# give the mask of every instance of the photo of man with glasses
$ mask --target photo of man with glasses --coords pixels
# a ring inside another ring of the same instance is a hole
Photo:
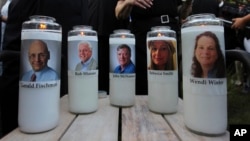
[[[48,49],[47,45],[44,41],[40,40],[34,40],[30,45],[28,51],[28,59],[32,69],[25,73],[22,78],[22,81],[30,81],[34,82],[39,81],[48,81],[59,80],[58,75],[56,71],[47,65],[48,61],[50,58],[50,53]]]

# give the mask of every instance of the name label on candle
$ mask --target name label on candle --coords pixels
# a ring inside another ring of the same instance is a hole
[[[58,86],[58,85],[57,81],[45,82],[22,82],[24,81],[20,82],[20,87],[23,88],[50,88]]]
[[[75,76],[78,76],[81,75],[79,76],[84,75],[96,75],[98,73],[96,72],[75,72]]]
[[[173,75],[174,74],[173,71],[149,71],[149,74],[152,75],[162,75],[160,76],[169,75]]]
[[[203,85],[223,85],[224,83],[224,81],[219,79],[211,80],[213,79],[207,79],[209,80],[205,79],[194,79],[190,78],[190,83],[195,84],[196,84],[200,85],[198,84]]]
[[[112,76],[114,78],[135,78],[135,74],[121,74],[113,73]]]
[[[149,81],[160,82],[171,82],[169,83],[177,82],[178,80],[178,71],[176,70],[171,70],[171,71],[169,70],[165,71],[167,70],[161,71],[163,70],[148,70],[148,79]]]
[[[82,71],[73,71],[69,70],[68,72],[68,76],[73,77],[91,77],[94,76],[92,77],[98,76],[98,70],[94,70]]]

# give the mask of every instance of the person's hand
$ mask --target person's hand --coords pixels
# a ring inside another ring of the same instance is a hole
[[[189,20],[186,19],[181,19],[181,24],[183,24]]]
[[[5,22],[7,22],[7,17],[2,15],[1,16],[0,15],[1,19],[0,21]]]
[[[134,5],[135,5],[142,8],[147,9],[145,8],[149,8],[153,5],[152,1],[154,0],[134,0]]]
[[[231,27],[231,28],[236,29],[242,29],[246,26],[246,22],[245,22],[244,18],[235,18],[231,20],[233,21],[233,23]]]
[[[119,0],[117,3],[115,10],[115,14],[118,20],[119,19],[124,19],[128,17],[131,11],[134,6],[140,7],[144,9],[150,8],[153,4],[152,0]]]
[[[120,0],[122,3],[122,1],[127,3],[128,4],[135,6],[137,6],[145,9],[149,8],[153,5],[152,1],[154,0]]]

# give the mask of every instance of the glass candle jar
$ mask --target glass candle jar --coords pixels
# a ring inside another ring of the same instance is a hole
[[[113,34],[110,35],[110,40],[109,38],[110,46],[110,71],[109,75],[110,81],[109,80],[110,85],[109,89],[110,95],[110,102],[112,105],[119,106],[133,106],[135,101],[135,39],[133,34],[131,34],[129,30],[121,29],[117,30],[115,30]]]
[[[19,87],[19,100],[18,123],[21,131],[29,133],[34,133],[43,132],[52,129],[56,127],[59,121],[59,116],[60,84],[61,60],[61,45],[62,33],[61,26],[57,23],[56,23],[54,18],[45,16],[35,15],[37,16],[31,16],[29,21],[25,21],[22,26],[21,41],[22,39],[21,50],[21,54],[20,63],[21,65]]]
[[[213,135],[217,135],[222,134],[226,132],[227,124],[227,83],[225,71],[225,51],[224,32],[224,28],[222,22],[215,17],[214,15],[210,14],[199,14],[197,15],[192,15],[188,17],[188,21],[182,25],[181,33],[182,47],[182,55],[183,77],[184,120],[187,127],[192,131],[202,134]]]
[[[177,50],[176,33],[167,26],[157,26],[152,28],[147,34],[147,53],[148,75],[148,106],[151,111],[158,113],[166,113],[164,114],[174,113],[177,111],[178,103],[178,77]]]
[[[97,32],[93,30],[91,26],[81,25],[73,26],[73,30],[69,31],[68,36],[68,77],[69,99],[69,108],[70,112],[77,113],[88,113],[95,112],[98,108],[98,47]]]

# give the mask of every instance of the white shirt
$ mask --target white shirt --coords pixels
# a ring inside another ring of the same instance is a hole
[[[3,16],[8,17],[8,11],[9,5],[12,0],[7,0],[5,4],[3,6],[1,10],[1,15]],[[6,24],[5,22],[2,22],[2,26],[1,29],[2,27],[1,32],[2,32],[1,35],[2,33],[1,38],[1,47],[0,52],[2,49],[2,45],[4,33]]]

